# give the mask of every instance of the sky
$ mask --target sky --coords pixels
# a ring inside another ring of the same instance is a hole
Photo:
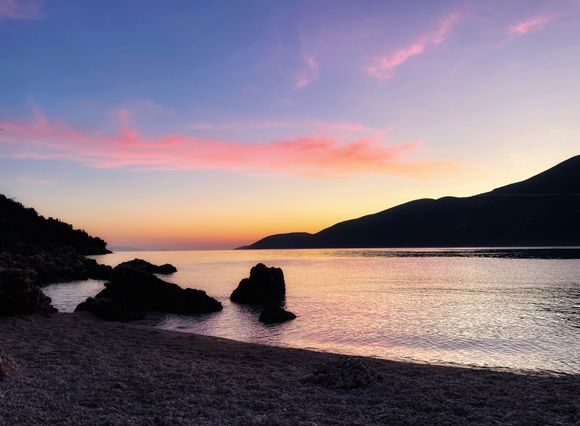
[[[155,249],[222,249],[247,244],[270,234],[297,231],[315,232],[337,222],[376,212],[413,199],[473,195],[529,177],[580,152],[580,0],[524,1],[520,0],[436,1],[269,1],[154,1],[0,0],[0,192],[36,209],[45,216],[57,217],[103,238],[111,245]]]

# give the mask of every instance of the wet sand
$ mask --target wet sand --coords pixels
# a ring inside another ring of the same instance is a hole
[[[347,358],[340,355],[243,343],[218,338],[154,329],[137,325],[104,322],[93,318],[90,314],[57,314],[51,317],[21,317],[0,319],[0,348],[20,365],[21,373],[17,376],[0,382],[0,424],[265,424],[463,424],[467,423],[540,424],[571,424],[580,422],[580,376],[527,375],[487,370],[413,364],[365,358],[358,359],[371,371],[383,379],[358,389],[343,389],[303,380],[320,367]]]

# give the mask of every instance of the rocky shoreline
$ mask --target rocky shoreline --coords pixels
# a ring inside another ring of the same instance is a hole
[[[71,247],[62,247],[57,249],[49,250],[38,248],[34,250],[20,252],[8,251],[0,251],[0,268],[28,270],[32,270],[37,274],[37,278],[39,285],[44,286],[53,283],[62,282],[77,281],[89,279],[101,279],[105,280],[109,278],[112,271],[110,266],[98,264],[94,259],[88,258],[81,254]]]

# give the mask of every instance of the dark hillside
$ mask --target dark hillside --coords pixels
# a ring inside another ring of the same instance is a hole
[[[109,252],[106,248],[106,242],[100,238],[91,236],[83,230],[74,229],[72,225],[53,218],[46,218],[40,215],[32,208],[27,208],[20,203],[0,194],[0,249],[7,250],[16,250],[25,249],[28,245],[48,249],[54,249],[64,247],[71,247],[81,254],[104,254]]]
[[[465,198],[445,197],[438,199],[422,199],[413,201],[373,214],[339,223],[314,234],[299,233],[272,235],[244,248],[254,249],[297,248],[428,247],[486,247],[527,246],[580,246],[580,156],[575,156],[546,171],[526,180],[499,188],[487,193]]]

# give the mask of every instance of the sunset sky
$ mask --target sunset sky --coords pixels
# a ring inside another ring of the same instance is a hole
[[[153,249],[228,248],[250,243],[268,234],[295,231],[317,231],[339,221],[371,213],[417,198],[475,194],[528,177],[580,152],[580,1],[296,1],[156,1],[0,0],[0,192],[36,208],[43,215],[58,217],[107,240],[111,244]]]

